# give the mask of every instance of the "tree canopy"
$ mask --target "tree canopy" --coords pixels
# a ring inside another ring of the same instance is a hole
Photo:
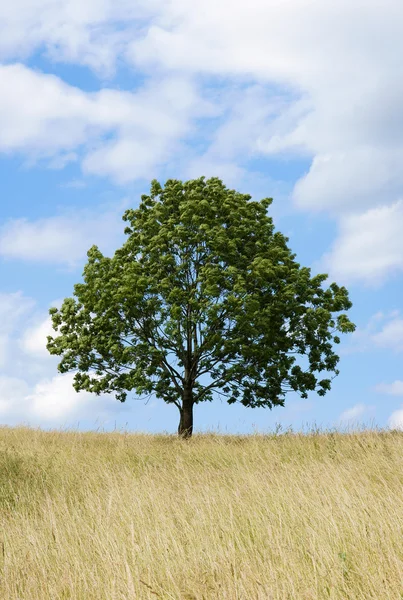
[[[193,433],[193,405],[221,395],[230,404],[238,402],[248,407],[284,406],[286,392],[296,392],[304,399],[312,390],[323,396],[331,387],[331,380],[337,373],[338,358],[332,347],[340,342],[339,333],[354,332],[355,326],[343,312],[352,306],[346,288],[333,283],[327,289],[322,286],[328,275],[311,276],[310,269],[299,264],[287,244],[288,238],[276,230],[267,211],[273,200],[252,201],[251,196],[227,189],[220,178],[201,178],[185,182],[169,179],[163,186],[154,179],[149,195],[142,195],[139,207],[124,212],[126,241],[111,258],[104,256],[96,246],[90,248],[81,283],[75,284],[73,297],[65,299],[60,309],[49,309],[57,337],[48,336],[49,353],[61,356],[59,372],[75,371],[74,389],[97,393],[114,393],[122,403],[130,390],[139,395],[153,394],[178,408],[180,413],[179,434],[187,438]]]

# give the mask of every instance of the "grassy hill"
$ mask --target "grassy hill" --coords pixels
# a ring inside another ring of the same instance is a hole
[[[331,433],[238,436],[196,435],[188,442],[174,437],[117,433],[45,432],[29,428],[0,429],[0,598],[6,600],[41,600],[48,599],[117,600],[140,599],[295,600],[326,599],[382,600],[403,598],[403,433],[375,431],[345,434]]]

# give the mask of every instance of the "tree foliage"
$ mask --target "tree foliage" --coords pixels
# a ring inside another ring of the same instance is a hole
[[[61,356],[59,372],[75,371],[74,388],[97,393],[114,392],[122,402],[131,390],[140,395],[152,394],[178,407],[180,414],[179,434],[191,435],[193,424],[193,405],[203,401],[210,401],[219,393],[230,404],[237,402],[249,407],[283,406],[287,391],[297,392],[304,398],[314,389],[321,397],[330,389],[332,376],[337,375],[338,358],[332,347],[340,342],[339,333],[352,332],[355,328],[344,312],[351,307],[347,290],[333,283],[326,289],[322,287],[327,275],[311,276],[310,269],[300,265],[287,245],[288,239],[274,228],[272,218],[266,213],[273,199],[252,201],[250,196],[226,188],[219,178],[189,181],[168,180],[164,187],[154,180],[149,195],[143,195],[138,209],[127,210],[124,215],[127,239],[111,258],[104,256],[95,245],[89,250],[82,281],[74,286],[74,297],[65,299],[61,309],[50,309],[57,337],[48,337],[48,352]]]

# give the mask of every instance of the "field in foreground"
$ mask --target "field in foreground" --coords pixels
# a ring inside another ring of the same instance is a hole
[[[0,428],[0,598],[7,600],[117,600],[146,599],[199,600],[309,599],[400,600],[403,596],[403,433],[377,431],[346,434],[339,433],[238,436],[200,435],[187,442],[173,437],[104,433],[46,432],[25,428]]]

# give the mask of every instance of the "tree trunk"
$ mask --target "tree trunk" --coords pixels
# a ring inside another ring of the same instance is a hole
[[[180,411],[180,421],[178,429],[178,435],[183,438],[187,439],[192,436],[193,428],[193,394],[191,388],[185,388],[183,394],[182,407]]]

